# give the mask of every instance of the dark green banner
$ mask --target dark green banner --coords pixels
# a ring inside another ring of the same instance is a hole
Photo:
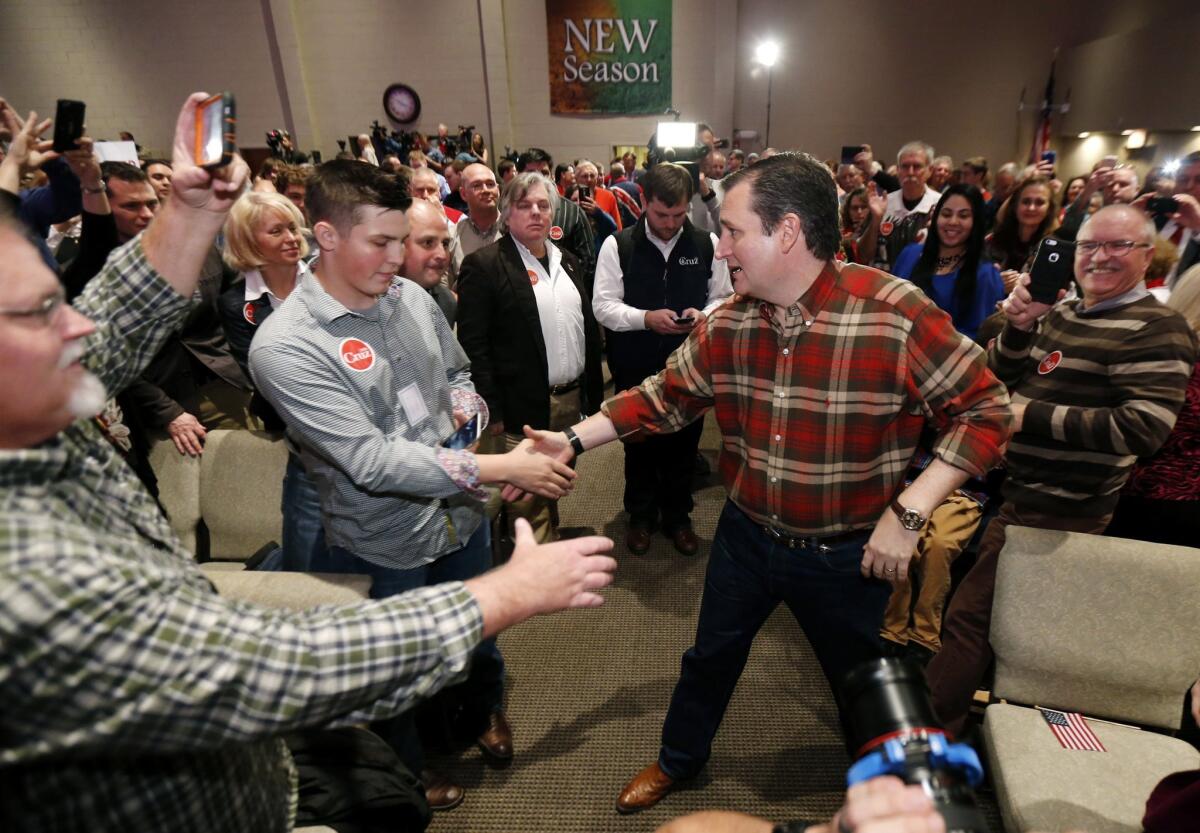
[[[671,28],[672,0],[547,0],[551,112],[557,114],[660,114],[671,105]]]

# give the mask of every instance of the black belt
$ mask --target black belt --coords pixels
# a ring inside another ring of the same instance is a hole
[[[549,389],[550,395],[555,396],[565,394],[575,390],[579,388],[581,383],[581,379],[577,379],[568,383],[557,385],[551,385]]]
[[[793,536],[767,525],[760,525],[769,538],[782,545],[792,549],[808,549],[819,550],[836,546],[866,535],[871,531],[867,529],[858,529],[832,535],[822,536]]]

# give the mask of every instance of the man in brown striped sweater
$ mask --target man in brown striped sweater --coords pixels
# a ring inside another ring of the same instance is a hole
[[[1026,274],[1002,307],[1008,322],[989,350],[989,367],[1011,390],[1014,432],[1005,458],[1008,471],[1003,504],[981,539],[977,561],[953,598],[945,620],[942,649],[927,668],[935,709],[949,731],[958,734],[963,729],[973,693],[982,681],[993,656],[988,639],[997,562],[1008,524],[1100,534],[1107,526],[1120,491],[1136,458],[1154,453],[1170,433],[1183,400],[1196,354],[1195,337],[1183,318],[1150,296],[1143,279],[1154,252],[1155,226],[1141,211],[1126,205],[1101,208],[1079,233],[1073,272],[1083,298],[1050,305],[1033,302]]]

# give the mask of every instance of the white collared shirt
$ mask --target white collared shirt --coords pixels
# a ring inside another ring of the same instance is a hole
[[[598,323],[615,332],[622,332],[647,329],[645,322],[646,310],[633,307],[624,303],[624,278],[619,259],[616,235],[611,235],[603,244],[597,260],[594,285],[593,310]],[[707,286],[707,301],[702,311],[706,316],[733,294],[727,262],[714,257]],[[683,233],[683,227],[668,241],[661,241],[647,226],[646,236],[668,261],[675,246]],[[716,235],[708,232],[715,250],[719,242]]]
[[[268,287],[259,270],[251,270],[243,273],[244,281],[244,299],[248,302],[256,301],[264,294],[268,295],[272,310],[277,309],[284,299],[277,296]],[[300,283],[301,276],[308,270],[308,266],[303,260],[297,263],[296,286]]]
[[[548,239],[545,244],[549,260],[549,270],[524,246],[513,237],[531,283],[537,306],[547,355],[548,381],[550,385],[568,384],[580,378],[585,369],[585,338],[581,296],[574,283],[563,269],[561,253]]]

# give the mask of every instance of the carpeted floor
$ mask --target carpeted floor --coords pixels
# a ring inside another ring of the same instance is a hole
[[[774,819],[826,819],[841,804],[847,765],[830,691],[801,632],[782,606],[760,634],[715,743],[709,767],[693,787],[673,794],[652,810],[628,818],[617,815],[614,802],[625,781],[657,757],[660,730],[683,652],[691,644],[710,543],[725,495],[714,473],[695,495],[694,527],[702,542],[701,553],[689,558],[677,554],[667,539],[658,534],[649,553],[636,557],[624,549],[622,449],[616,442],[581,457],[577,490],[559,505],[563,527],[589,526],[617,541],[618,574],[602,608],[542,617],[512,629],[500,638],[509,673],[508,714],[515,732],[515,762],[506,770],[487,769],[476,749],[454,757],[433,757],[430,762],[468,788],[465,803],[451,812],[435,814],[431,832],[516,833],[527,831],[650,831],[673,817],[702,809],[733,809]],[[715,470],[718,436],[709,417],[701,447]]]

